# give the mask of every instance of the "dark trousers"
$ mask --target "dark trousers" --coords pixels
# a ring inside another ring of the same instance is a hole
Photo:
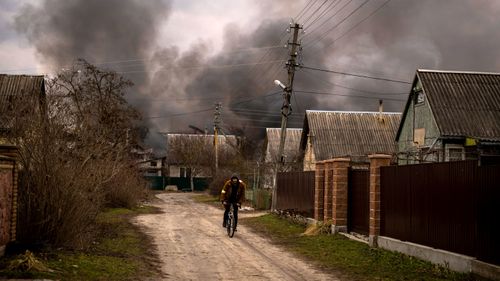
[[[238,219],[238,208],[237,203],[229,203],[223,206],[225,207],[224,217],[223,218],[225,223],[227,220],[230,207],[230,204],[234,205],[233,206],[233,211],[235,223],[235,227],[237,225]]]

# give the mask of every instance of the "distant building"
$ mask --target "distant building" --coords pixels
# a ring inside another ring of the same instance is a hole
[[[394,155],[398,149],[394,140],[401,117],[401,113],[375,112],[326,111],[321,111],[307,110],[300,143],[301,156],[303,163],[303,171],[310,171],[315,170],[315,162],[340,157],[349,157],[353,162],[362,163],[368,162],[368,154],[381,153]]]
[[[461,160],[478,159],[485,163],[493,162],[500,163],[500,73],[487,73],[429,70],[418,69],[416,73],[396,137],[398,144],[398,164],[408,164],[426,162],[437,162]]]
[[[167,144],[166,150],[167,150],[166,162],[167,166],[167,176],[172,177],[189,178],[193,172],[195,177],[207,177],[212,176],[210,172],[215,166],[215,146],[214,142],[215,138],[213,134],[178,134],[171,133],[166,134]],[[218,135],[219,157],[219,166],[224,166],[224,160],[238,152],[240,145],[240,139],[234,135]],[[193,147],[189,150],[183,149],[181,146]],[[193,166],[197,166],[198,171],[193,171]]]
[[[132,157],[133,157],[136,164],[140,171],[143,176],[163,176],[163,172],[165,164],[165,157],[158,157],[154,155],[152,148],[145,148],[140,145],[135,145],[131,150]]]
[[[45,114],[45,85],[44,76],[18,75],[0,74],[0,144],[7,142],[6,138],[13,128],[14,124],[14,116],[18,114],[23,117],[27,114]]]
[[[286,128],[286,139],[284,145],[284,151],[283,151],[285,163],[291,164],[297,162],[300,154],[299,146],[302,132],[302,128]],[[266,134],[264,144],[265,151],[264,156],[264,163],[275,163],[280,156],[278,155],[281,138],[281,128],[266,128]]]
[[[281,139],[281,128],[266,128],[266,134],[264,142],[264,148],[263,161],[265,166],[263,170],[262,181],[264,188],[272,188],[274,184],[275,170],[276,161],[280,161],[279,151],[279,147]],[[301,168],[300,157],[300,149],[299,149],[302,130],[301,128],[286,128],[286,136],[283,153],[284,155],[284,164],[283,166],[285,171],[289,171],[296,170]]]

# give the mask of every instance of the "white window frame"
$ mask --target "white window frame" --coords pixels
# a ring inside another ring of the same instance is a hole
[[[447,144],[445,150],[445,161],[448,162],[450,161],[450,149],[454,150],[459,149],[461,150],[461,159],[459,160],[465,160],[465,149],[462,145],[452,144]],[[455,159],[451,160],[454,161],[458,161]]]

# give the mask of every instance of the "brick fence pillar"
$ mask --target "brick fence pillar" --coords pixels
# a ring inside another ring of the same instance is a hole
[[[315,182],[314,205],[314,219],[318,221],[322,220],[324,215],[324,163],[322,162],[317,162],[315,166]]]
[[[325,168],[325,173],[324,186],[325,184],[324,193],[324,220],[325,222],[331,220],[332,216],[332,205],[333,183],[333,164],[331,160],[327,160],[325,161],[324,162]]]
[[[343,232],[347,232],[347,220],[348,198],[348,171],[350,164],[350,158],[336,158],[332,160],[333,172],[333,183],[332,206],[332,233]]]
[[[370,163],[370,184],[369,209],[370,207],[369,216],[369,244],[373,247],[377,247],[377,239],[380,234],[380,167],[390,165],[391,157],[390,155],[380,154],[369,155]]]

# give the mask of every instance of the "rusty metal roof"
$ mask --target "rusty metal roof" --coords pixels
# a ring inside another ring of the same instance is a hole
[[[291,162],[296,161],[300,153],[300,144],[302,129],[298,128],[286,128],[286,137],[284,147],[285,162]],[[276,159],[278,153],[281,135],[281,128],[266,128],[266,148],[265,162],[274,162]]]
[[[366,158],[366,155],[376,153],[386,153],[391,154],[397,151],[397,146],[395,141],[395,137],[401,117],[401,113],[377,112],[359,112],[337,111],[315,111],[307,110],[306,114],[301,141],[301,149],[305,150],[308,136],[309,136],[314,152],[316,161],[326,160],[336,157],[348,156],[352,158]]]
[[[500,141],[500,73],[465,72],[426,70],[419,69],[415,76],[420,80],[423,90],[428,101],[442,136],[447,137],[471,137],[483,140]]]
[[[44,76],[16,75],[0,74],[0,112],[4,112],[8,105],[11,101],[12,97],[21,96],[31,96],[39,98],[45,94],[44,83]],[[5,129],[9,127],[9,121],[8,117],[3,114],[0,114],[0,129]]]

